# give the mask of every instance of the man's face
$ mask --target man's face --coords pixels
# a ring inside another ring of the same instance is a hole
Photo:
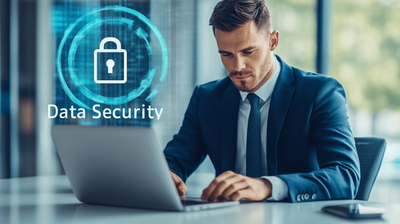
[[[215,29],[215,35],[222,61],[228,73],[230,78],[239,91],[254,92],[268,80],[272,74],[274,69],[273,52],[277,46],[279,41],[279,34],[277,30],[268,35],[266,30],[258,30],[256,23],[253,20],[244,24],[237,29],[231,32],[226,32],[221,30]]]

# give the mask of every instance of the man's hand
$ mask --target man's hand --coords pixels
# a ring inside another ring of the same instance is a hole
[[[235,173],[231,171],[226,171],[214,179],[207,188],[204,189],[201,198],[202,200],[206,200],[213,201],[217,199],[221,199],[226,200],[229,198],[233,201],[237,201],[241,199],[246,199],[250,200],[259,201],[263,200],[271,196],[272,190],[271,184],[268,180],[260,178],[252,178],[239,174]]]
[[[170,171],[172,177],[174,182],[179,195],[179,196],[183,196],[186,193],[187,189],[187,188],[185,184],[179,176],[174,173],[175,172]]]

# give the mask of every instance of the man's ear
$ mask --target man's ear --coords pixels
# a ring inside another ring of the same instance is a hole
[[[276,30],[272,32],[269,36],[269,43],[270,51],[274,51],[277,47],[279,43],[279,31]]]

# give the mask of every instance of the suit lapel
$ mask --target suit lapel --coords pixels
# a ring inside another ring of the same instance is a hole
[[[232,82],[231,82],[228,87],[225,91],[223,97],[222,107],[221,114],[221,172],[224,172],[228,170],[235,171],[235,167],[237,146],[237,133],[238,113],[240,100],[240,96],[239,92],[236,88]]]
[[[291,85],[295,80],[292,68],[284,62],[277,55],[277,59],[281,62],[281,69],[280,74],[275,87],[274,91],[272,95],[269,113],[268,119],[267,142],[267,157],[268,175],[277,175],[277,144],[282,126],[285,119],[288,108],[290,104],[291,99],[295,90],[295,87]]]

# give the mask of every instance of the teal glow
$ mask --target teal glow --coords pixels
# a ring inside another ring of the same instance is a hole
[[[155,97],[158,92],[158,90],[159,89],[155,88],[154,89],[145,100],[149,102]]]
[[[140,82],[140,87],[123,96],[115,97],[107,97],[93,93],[82,83],[76,75],[73,68],[74,66],[74,61],[78,45],[78,44],[86,34],[86,31],[90,29],[91,27],[99,25],[106,22],[119,22],[127,24],[129,29],[132,29],[134,21],[126,18],[116,18],[112,19],[97,19],[89,23],[82,28],[74,38],[71,45],[68,56],[68,68],[72,80],[74,84],[83,95],[96,102],[105,104],[114,105],[126,103],[140,96],[146,89],[150,87],[154,76],[157,71],[149,65],[149,71],[148,71],[145,79]],[[59,47],[57,54],[57,70],[61,85],[66,93],[72,101],[78,105],[87,109],[91,109],[88,105],[80,101],[72,92],[67,85],[62,72],[61,65],[61,54],[68,37],[78,24],[83,21],[87,17],[105,10],[111,10],[119,12],[125,12],[135,16],[149,27],[155,35],[160,43],[162,56],[162,67],[159,82],[154,89],[145,100],[149,101],[158,93],[157,86],[161,84],[165,79],[167,75],[168,65],[168,56],[165,41],[158,29],[149,19],[142,14],[132,9],[120,6],[107,6],[90,12],[81,17],[67,28],[61,41]],[[145,40],[147,49],[149,56],[153,54],[149,43],[147,39],[147,34],[142,29],[138,29],[134,32],[142,39]],[[149,63],[151,63],[150,57],[149,59]]]
[[[123,104],[132,100],[136,98],[142,94],[151,84],[153,78],[156,71],[155,69],[149,69],[146,78],[140,82],[140,87],[131,91],[128,95],[124,96],[116,97],[107,97],[94,93],[87,88],[79,79],[76,75],[73,66],[75,59],[77,48],[81,39],[85,36],[87,31],[94,26],[100,25],[105,22],[122,22],[132,27],[134,21],[126,18],[122,18],[121,20],[111,19],[98,19],[89,23],[82,29],[79,32],[74,38],[71,45],[68,57],[69,70],[71,78],[78,89],[83,95],[92,100],[98,103],[113,105]],[[151,48],[149,43],[146,38],[143,34],[139,32],[140,38],[145,39],[146,43],[146,49],[148,50],[148,54],[152,56]]]

